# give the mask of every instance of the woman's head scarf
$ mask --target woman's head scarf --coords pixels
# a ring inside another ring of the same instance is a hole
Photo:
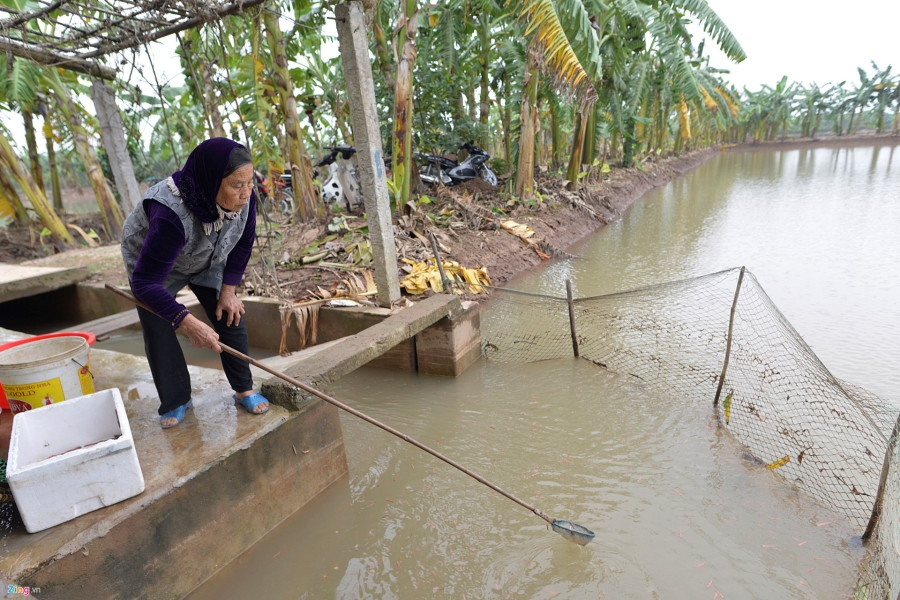
[[[223,220],[232,218],[236,215],[223,210],[215,201],[232,151],[236,148],[244,148],[244,146],[230,139],[218,137],[208,139],[198,145],[191,153],[181,170],[173,173],[172,179],[183,202],[202,223],[207,232],[221,229]]]

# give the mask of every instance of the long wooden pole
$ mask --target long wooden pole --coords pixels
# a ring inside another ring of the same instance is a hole
[[[404,433],[312,387],[295,378],[276,370],[249,356],[220,342],[219,345],[223,351],[273,375],[379,428],[411,444],[428,453],[525,508],[552,525],[557,525],[559,522],[537,508],[520,499],[455,461]],[[129,292],[106,283],[106,288],[155,315],[149,307],[138,300]],[[583,530],[594,534],[582,526],[577,525]]]

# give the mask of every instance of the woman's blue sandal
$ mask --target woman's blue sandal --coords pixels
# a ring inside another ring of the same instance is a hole
[[[187,410],[192,408],[192,399],[186,403],[160,416],[160,423],[162,428],[165,429],[177,426],[183,419]],[[171,419],[172,418],[176,419],[175,423],[168,425],[164,425],[162,422],[167,419]]]
[[[240,404],[246,411],[252,414],[263,414],[268,411],[269,407],[267,405],[266,409],[259,412],[255,410],[257,406],[263,403],[268,403],[268,401],[261,393],[256,393],[239,399],[235,394],[234,399],[236,404]]]

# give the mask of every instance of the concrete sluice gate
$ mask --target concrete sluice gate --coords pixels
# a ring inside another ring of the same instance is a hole
[[[636,382],[682,401],[707,405],[718,422],[758,464],[810,497],[844,515],[866,541],[867,553],[860,567],[857,585],[858,598],[894,600],[900,592],[900,457],[897,441],[900,425],[897,408],[860,387],[834,377],[785,318],[752,275],[741,268],[609,295],[575,299],[500,291],[508,311],[493,311],[481,321],[484,357],[501,362],[527,362],[575,355],[609,370],[635,378]],[[521,319],[523,311],[543,315],[540,319]]]
[[[232,393],[220,369],[190,365],[194,406],[179,426],[165,431],[160,428],[156,392],[145,357],[93,348],[90,358],[94,387],[100,393],[116,390],[127,419],[144,485],[143,491],[108,506],[93,500],[105,494],[88,492],[90,509],[63,522],[29,534],[13,501],[0,503],[0,582],[9,590],[27,589],[43,598],[183,597],[317,495],[348,474],[338,408],[254,366],[254,380],[272,404],[266,415],[251,415],[233,405]],[[259,362],[317,389],[364,365],[442,376],[457,376],[481,357],[478,306],[447,295],[436,295],[398,311],[369,307],[286,307],[274,300],[244,298],[251,347],[270,349],[272,356]],[[28,303],[32,311],[56,308],[59,330],[96,331],[99,337],[124,327],[138,327],[135,309],[107,290],[85,285],[69,285],[56,290],[3,304]],[[32,329],[26,333],[8,325],[0,330],[0,344],[46,332]],[[7,411],[0,416],[0,447],[7,453],[12,421]],[[55,489],[53,476],[40,491],[65,498],[67,489]],[[40,507],[29,506],[29,515],[44,516]],[[103,397],[102,403],[112,405],[116,399]]]

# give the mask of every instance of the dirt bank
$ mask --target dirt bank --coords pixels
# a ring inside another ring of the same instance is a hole
[[[714,156],[719,149],[708,150],[644,163],[640,168],[614,169],[607,175],[596,173],[584,178],[578,191],[568,191],[558,178],[538,176],[536,188],[543,200],[528,204],[516,202],[511,205],[499,189],[484,184],[447,188],[431,194],[431,201],[401,218],[394,229],[401,269],[403,257],[418,263],[433,255],[427,236],[433,232],[440,243],[443,258],[453,260],[468,268],[486,268],[493,284],[499,286],[550,257],[565,255],[565,250],[580,239],[622,216],[634,202],[650,189],[660,186],[689,171]],[[248,275],[250,290],[265,295],[285,293],[294,300],[304,298],[309,291],[321,287],[327,289],[346,276],[346,272],[331,266],[281,264],[277,270],[279,291],[275,292],[262,267],[254,267]],[[308,227],[296,226],[286,230],[276,255],[298,257],[311,240],[324,235],[324,226],[313,232]],[[500,224],[507,220],[529,227],[535,233],[528,241],[518,238]]]
[[[784,150],[805,149],[822,147],[841,148],[848,148],[866,146],[885,146],[900,145],[900,136],[889,133],[876,134],[872,132],[850,136],[838,136],[831,134],[826,134],[813,138],[789,138],[757,143],[744,143],[728,147],[727,150],[740,151],[761,151]]]
[[[613,169],[607,177],[596,175],[583,180],[583,186],[575,192],[567,191],[559,179],[539,179],[537,187],[544,198],[543,203],[537,206],[517,206],[508,216],[515,221],[527,225],[535,231],[535,238],[546,243],[540,248],[551,257],[555,251],[565,251],[576,242],[622,216],[647,191],[663,185],[698,166],[715,155],[718,150],[710,149],[705,151],[643,164],[641,168]],[[485,266],[495,284],[503,284],[522,272],[539,264],[543,258],[519,239],[505,231],[496,229],[486,231],[470,230],[460,233],[450,253],[450,257],[467,266]]]

